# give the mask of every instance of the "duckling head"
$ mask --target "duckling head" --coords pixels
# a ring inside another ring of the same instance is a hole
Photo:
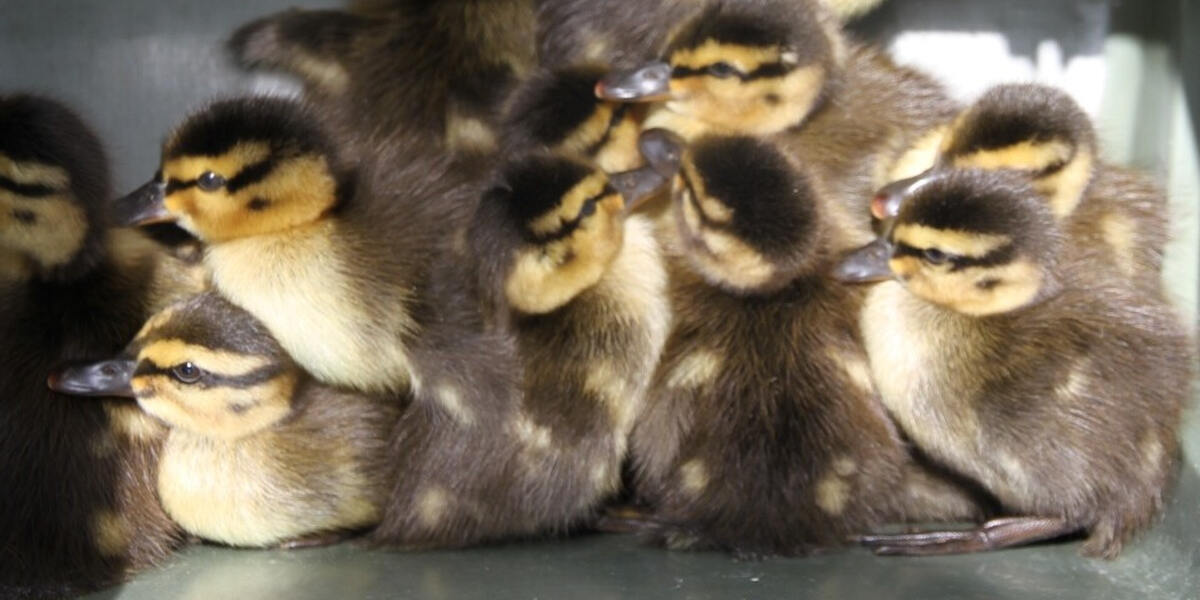
[[[74,112],[55,101],[31,95],[0,96],[0,252],[21,265],[21,271],[44,280],[65,281],[75,279],[88,271],[102,258],[105,233],[104,204],[108,199],[110,183],[106,157],[100,141]]]
[[[981,316],[1004,313],[1031,305],[1053,294],[1058,287],[1055,271],[1062,238],[1051,210],[1022,176],[1012,172],[965,169],[949,172],[908,189],[894,217],[887,221],[881,238],[849,254],[835,267],[834,277],[846,282],[864,282],[895,278],[918,298],[968,315]]]
[[[209,437],[235,439],[260,431],[280,421],[292,412],[294,394],[304,374],[258,320],[211,291],[171,305],[151,318],[118,358],[66,367],[52,374],[47,384],[56,391],[74,395],[132,397],[144,411],[171,426]]]
[[[516,91],[506,110],[505,137],[517,151],[533,148],[583,158],[607,172],[621,172],[638,167],[637,138],[640,128],[640,110],[633,105],[602,100],[593,93],[594,84],[607,72],[603,67],[579,66],[539,74],[532,77]]]
[[[1091,177],[1097,144],[1094,129],[1088,116],[1066,92],[1047,86],[1034,84],[1010,84],[993,87],[957,118],[940,149],[939,166],[955,168],[1006,169],[1022,171],[1032,178],[1036,190],[1048,199],[1055,215],[1061,218],[1074,211]]]
[[[116,201],[115,211],[123,224],[145,224],[172,220],[204,242],[215,243],[256,235],[271,234],[316,224],[333,211],[350,191],[350,176],[339,168],[335,150],[313,116],[297,103],[282,99],[257,98],[219,101],[189,118],[170,136],[164,147],[161,168],[151,181],[134,192]]]
[[[547,313],[561,307],[581,292],[597,283],[615,259],[623,246],[625,217],[641,202],[668,180],[649,167],[610,176],[588,165],[560,155],[534,154],[513,162],[503,169],[500,183],[485,193],[482,210],[490,211],[503,228],[518,232],[512,262],[504,278],[504,293],[510,305],[517,310],[529,314]]]
[[[685,253],[693,267],[711,283],[737,293],[768,292],[779,288],[805,273],[814,272],[821,257],[823,232],[817,204],[819,191],[815,180],[788,160],[778,149],[766,142],[749,136],[705,136],[685,147],[670,140],[671,134],[661,130],[650,130],[643,134],[642,148],[651,164],[679,160],[679,173],[673,184],[673,208]]]
[[[716,4],[701,13],[674,35],[665,52],[665,61],[652,63],[637,69],[612,73],[597,84],[595,93],[602,98],[627,102],[665,101],[665,109],[713,128],[739,134],[768,135],[797,125],[817,107],[841,53],[840,42],[825,13],[814,3],[802,1],[785,3],[763,3]]]

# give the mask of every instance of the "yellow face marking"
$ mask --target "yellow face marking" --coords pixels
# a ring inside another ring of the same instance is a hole
[[[591,146],[603,138],[610,124],[615,105],[611,103],[598,103],[596,109],[591,116],[569,133],[565,139],[561,140],[558,149],[571,153],[582,154]]]
[[[88,230],[87,218],[82,208],[65,195],[46,196],[35,198],[27,198],[0,189],[0,247],[25,256],[46,269],[64,265],[77,255]],[[33,222],[26,223],[11,217],[13,211],[24,211],[33,215]]]
[[[750,73],[762,65],[775,63],[781,60],[780,49],[773,47],[753,47],[719,42],[711,39],[694,48],[686,48],[675,51],[667,61],[674,67],[682,67],[701,70],[710,65],[720,62],[728,63],[744,73]]]
[[[810,65],[790,72],[781,77],[767,77],[746,81],[733,77],[723,79],[691,77],[671,82],[671,99],[665,103],[666,109],[704,122],[712,130],[754,135],[768,135],[782,131],[801,122],[811,111],[825,84],[827,74],[821,65]]]
[[[776,273],[775,267],[761,254],[735,236],[714,230],[705,229],[700,232],[699,238],[708,251],[697,251],[688,253],[688,258],[703,276],[718,284],[741,290],[751,290],[759,288],[770,282]]]
[[[708,193],[703,179],[688,154],[681,165],[685,176],[696,196],[692,196],[684,187],[678,191],[681,201],[690,204],[689,199],[697,202],[705,217],[708,221],[718,224],[728,224],[733,218],[733,210],[722,201],[712,197]],[[700,230],[702,226],[698,214],[688,218],[686,223],[695,230]]]
[[[1056,164],[1064,163],[1072,156],[1072,146],[1062,141],[1036,142],[1027,140],[1006,147],[981,150],[956,157],[952,160],[952,165],[957,168],[972,168],[993,170],[1000,169],[1014,169],[1038,171]]]
[[[625,205],[619,195],[614,194],[599,200],[595,214],[584,220],[570,236],[544,245],[527,245],[517,251],[513,268],[505,283],[505,293],[511,307],[519,311],[531,314],[539,314],[552,311],[564,305],[576,296],[597,283],[606,272],[622,247],[624,230],[621,212]],[[573,189],[564,204],[573,204],[576,215],[584,197],[575,193]],[[538,225],[544,229],[549,227],[549,220]],[[557,231],[559,221],[556,215],[553,220]]]
[[[573,221],[579,214],[583,204],[588,199],[594,197],[602,192],[607,182],[607,177],[602,173],[595,173],[586,177],[565,193],[562,199],[553,211],[536,219],[530,223],[529,230],[538,235],[550,235],[559,231],[565,222]]]
[[[1034,263],[1023,259],[992,267],[971,267],[951,272],[944,268],[932,267],[913,257],[906,256],[892,259],[890,265],[893,271],[904,280],[904,285],[912,294],[929,302],[952,309],[965,314],[979,316],[1007,312],[1027,305],[1037,297],[1044,283],[1044,274]],[[976,283],[984,280],[993,280],[998,282],[985,289],[979,287]]]
[[[207,388],[182,383],[167,375],[160,374],[136,376],[131,381],[131,386],[138,398],[139,405],[148,413],[172,426],[205,436],[223,439],[237,439],[263,430],[277,423],[291,412],[291,404],[296,382],[296,374],[286,373],[250,388],[216,387]],[[243,406],[241,412],[234,412],[233,405]]]
[[[709,484],[709,476],[708,471],[703,461],[699,459],[693,459],[681,465],[679,471],[681,484],[684,490],[693,495],[697,495],[703,492]]]
[[[1069,164],[1059,171],[1051,175],[1039,178],[1034,181],[1034,186],[1037,191],[1049,199],[1051,210],[1058,219],[1062,219],[1071,214],[1082,199],[1085,190],[1091,180],[1093,172],[1093,156],[1089,153],[1081,150]]]
[[[127,440],[137,443],[149,443],[161,438],[167,431],[160,422],[148,416],[145,412],[126,402],[109,402],[104,405],[109,421],[109,426],[113,431]]]
[[[279,232],[316,222],[336,202],[336,183],[324,157],[317,155],[300,155],[282,159],[266,177],[231,194],[223,187],[213,191],[205,191],[196,186],[176,190],[165,198],[164,205],[177,218],[180,225],[207,242],[221,242],[236,238]],[[167,162],[162,169],[168,181],[191,181],[207,171],[214,171],[229,180],[244,168],[266,159],[271,150],[263,142],[245,142],[218,157],[181,157]],[[261,210],[253,210],[248,206],[255,200],[267,202]]]
[[[895,227],[893,234],[894,241],[901,242],[918,249],[936,248],[947,253],[976,258],[983,257],[990,253],[1011,243],[1011,237],[1001,234],[990,234],[948,229],[941,229],[915,224],[900,224]]]
[[[169,368],[189,361],[207,371],[230,377],[243,376],[270,365],[271,361],[264,357],[219,350],[214,350],[177,339],[163,339],[149,343],[138,352],[137,362],[148,361],[160,368]]]
[[[22,185],[39,185],[48,187],[60,193],[69,189],[70,179],[68,172],[61,167],[32,161],[16,161],[4,154],[0,153],[0,175]]]
[[[884,180],[875,182],[880,186],[890,182],[915,176],[931,168],[936,162],[940,146],[945,138],[949,131],[949,126],[942,126],[929,131],[910,147],[893,162]]]

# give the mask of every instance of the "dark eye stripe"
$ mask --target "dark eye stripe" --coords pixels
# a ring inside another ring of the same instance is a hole
[[[972,267],[988,267],[1002,265],[1012,261],[1016,254],[1014,244],[1006,244],[980,257],[970,257],[946,253],[947,261],[951,266],[949,270],[953,272]],[[925,249],[920,249],[902,242],[893,242],[893,257],[909,256],[922,259]]]
[[[183,180],[171,179],[173,180],[168,181],[165,187],[164,195],[170,195],[178,191],[192,187],[197,186],[197,179]]]
[[[273,171],[277,163],[274,157],[269,157],[264,160],[245,167],[241,170],[233,177],[226,182],[225,187],[228,192],[232,194],[263,179]]]
[[[544,244],[566,238],[574,232],[588,215],[582,214],[584,205],[585,206],[589,203],[598,203],[602,198],[616,193],[615,189],[607,183],[601,191],[601,192],[585,200],[581,205],[581,213],[569,221],[565,222],[563,226],[557,231],[545,234],[529,236],[529,241],[536,244]]]
[[[594,156],[611,138],[613,131],[621,121],[631,105],[622,103],[618,105],[614,108],[607,127],[602,137],[585,149],[585,154],[589,156]]]
[[[57,190],[49,186],[38,184],[26,184],[17,182],[4,176],[0,175],[0,188],[18,195],[32,198],[53,195]]]
[[[786,64],[779,62],[760,64],[754,71],[744,73],[735,69],[733,75],[742,81],[751,81],[757,79],[782,76],[796,69],[796,65]],[[697,76],[708,75],[707,67],[699,68],[677,66],[672,69],[672,78],[684,78]]]
[[[226,376],[201,369],[202,374],[199,380],[194,383],[187,385],[192,385],[202,389],[207,389],[220,387],[238,389],[250,388],[266,382],[276,377],[282,372],[281,368],[274,366],[266,366],[243,375],[237,376]],[[136,368],[132,377],[151,376],[163,376],[174,380],[175,378],[172,372],[174,365],[167,367],[160,367],[148,361],[142,361]]]

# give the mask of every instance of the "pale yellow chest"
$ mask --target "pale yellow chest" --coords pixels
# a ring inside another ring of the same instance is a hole
[[[951,373],[962,358],[962,349],[952,335],[945,335],[945,323],[938,323],[937,309],[912,296],[899,282],[887,281],[876,285],[867,295],[861,318],[862,331],[873,378],[883,403],[895,420],[923,450],[948,463],[965,467],[974,464],[979,442],[979,424],[969,393]]]
[[[358,266],[334,244],[330,226],[324,225],[302,234],[291,233],[285,236],[258,236],[212,245],[204,260],[211,270],[214,284],[221,293],[262,321],[296,361],[321,381],[368,391],[401,389],[411,380],[411,365],[402,338],[416,327],[405,309],[406,298],[399,282],[376,281],[359,275]],[[372,309],[370,302],[387,302],[388,310]],[[374,281],[381,290],[369,295],[367,281]]]

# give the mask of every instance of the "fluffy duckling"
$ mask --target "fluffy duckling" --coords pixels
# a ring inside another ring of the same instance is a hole
[[[1095,260],[1109,265],[1155,290],[1159,284],[1163,249],[1167,239],[1165,194],[1144,177],[1131,170],[1099,161],[1095,133],[1090,119],[1068,94],[1052,87],[1033,84],[1012,84],[993,87],[958,117],[943,140],[933,172],[959,168],[1002,169],[1015,170],[1029,176],[1036,191],[1046,199],[1055,217],[1063,222],[1065,234],[1097,253]]]
[[[522,156],[531,152],[547,152],[574,157],[591,163],[608,173],[630,171],[643,164],[638,149],[638,138],[645,115],[645,106],[606,101],[595,97],[594,85],[608,72],[604,67],[583,65],[553,70],[542,70],[525,81],[513,92],[506,106],[503,130],[506,156]]]
[[[67,595],[114,583],[132,571],[160,560],[179,542],[177,529],[159,508],[153,487],[147,484],[161,440],[161,429],[137,412],[115,402],[101,401],[80,410],[70,399],[45,389],[45,376],[61,361],[88,359],[114,353],[131,338],[148,315],[175,295],[202,287],[203,282],[137,232],[109,228],[104,212],[110,189],[107,160],[101,142],[73,111],[51,99],[26,95],[0,96],[0,371],[0,487],[8,491],[0,496],[0,596]]]
[[[895,176],[898,164],[928,156],[940,138],[939,131],[958,111],[940,85],[922,73],[898,66],[877,49],[844,40],[836,22],[815,1],[775,0],[710,6],[676,32],[664,51],[664,60],[633,70],[613,73],[597,86],[597,94],[607,99],[639,102],[660,101],[662,108],[647,119],[646,128],[664,127],[688,139],[710,132],[776,137],[776,142],[823,181],[829,193],[854,207],[850,214],[859,233],[868,231],[867,208],[858,204]]]
[[[672,203],[679,235],[667,242],[674,323],[631,440],[634,494],[650,509],[643,526],[658,541],[674,548],[719,548],[745,555],[800,554],[844,544],[850,536],[898,519],[952,519],[980,514],[972,495],[917,463],[878,402],[855,324],[860,292],[827,280],[824,274],[843,242],[841,229],[823,215],[827,202],[817,181],[767,142],[744,136],[701,138],[679,153],[663,147],[673,144],[661,131],[650,131],[649,155],[680,156],[682,163]]]
[[[946,468],[977,483],[998,501],[1007,517],[986,522],[975,530],[869,537],[864,541],[881,553],[926,554],[988,550],[1084,532],[1084,554],[1114,558],[1127,540],[1154,521],[1178,461],[1177,432],[1182,404],[1188,399],[1195,355],[1176,315],[1159,293],[1148,291],[1094,264],[1094,254],[1064,232],[1051,207],[1022,174],[1009,171],[954,170],[909,191],[879,245],[848,257],[839,270],[846,280],[895,279],[872,288],[864,306],[862,328],[873,376],[890,413],[921,451]]]
[[[158,496],[166,513],[190,535],[224,544],[253,547],[309,545],[338,539],[338,533],[366,528],[379,522],[388,491],[387,440],[401,409],[391,397],[371,397],[324,386],[299,369],[260,322],[211,291],[175,304],[152,317],[125,350],[114,359],[65,368],[50,378],[51,387],[67,394],[133,397],[141,409],[168,428],[156,471]]]
[[[350,168],[310,111],[295,102],[279,99],[240,99],[217,102],[191,117],[170,136],[164,148],[161,169],[152,181],[116,203],[116,210],[126,224],[172,220],[207,244],[203,262],[212,272],[213,284],[224,296],[257,317],[301,367],[323,382],[370,392],[402,391],[416,384],[412,343],[445,320],[431,313],[438,309],[427,305],[432,264],[451,243],[452,231],[469,219],[473,189],[458,176],[445,156],[400,145],[381,149],[375,162]]]
[[[536,0],[537,20],[537,44],[539,60],[543,66],[558,67],[583,63],[603,64],[615,69],[629,69],[656,59],[672,33],[706,7],[718,4],[713,0],[642,0],[633,11],[629,4],[618,1],[588,0]],[[821,0],[821,4],[842,20],[848,20],[867,12],[882,0]],[[741,4],[748,4],[759,0],[742,0]],[[794,5],[808,0],[791,0]],[[785,7],[789,0],[779,4]]]
[[[447,2],[387,0],[353,2],[347,10],[288,10],[245,24],[233,34],[228,47],[243,67],[277,69],[296,75],[304,82],[307,99],[317,104],[326,119],[339,123],[361,153],[372,153],[378,144],[399,134],[416,133],[443,142],[448,148],[470,152],[495,151],[498,143],[496,127],[502,102],[513,85],[535,64],[533,34],[534,13],[531,0],[474,0]]]
[[[589,165],[557,155],[534,153],[503,166],[496,186],[486,193],[471,230],[475,252],[484,258],[483,285],[496,298],[494,305],[514,333],[522,366],[523,420],[517,423],[528,445],[523,459],[533,468],[568,483],[579,495],[576,504],[556,509],[591,518],[601,503],[619,490],[629,431],[640,413],[646,388],[659,357],[670,321],[663,262],[648,219],[628,213],[667,180],[651,168],[609,176]]]

